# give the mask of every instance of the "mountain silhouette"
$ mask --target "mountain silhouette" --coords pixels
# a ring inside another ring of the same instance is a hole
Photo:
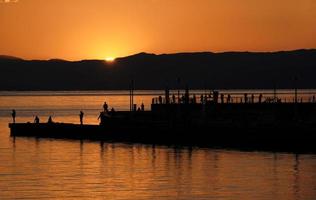
[[[0,55],[0,60],[24,60],[22,59],[17,57],[5,55]]]
[[[299,88],[316,88],[316,50],[311,50],[303,50],[272,52],[235,52],[215,53],[207,52],[187,53],[165,54],[158,55],[145,53],[141,53],[125,57],[118,58],[113,62],[108,62],[100,60],[67,61],[58,59],[46,60],[25,60],[8,56],[0,56],[0,90],[92,90],[127,89],[130,81],[134,79],[136,89],[162,89],[168,85],[171,89],[179,87],[184,88],[187,84],[190,88],[199,89],[266,89],[275,87],[280,88],[292,88],[296,85]]]

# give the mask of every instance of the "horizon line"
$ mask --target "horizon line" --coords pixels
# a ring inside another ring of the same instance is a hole
[[[303,48],[287,50],[266,51],[247,51],[249,50],[243,51],[236,51],[232,50],[226,51],[220,51],[216,52],[212,51],[183,51],[168,53],[158,53],[160,54],[155,53],[151,53],[143,51],[143,52],[136,53],[123,56],[114,57],[115,60],[134,56],[143,54],[150,55],[158,56],[167,55],[188,54],[208,53],[213,54],[235,53],[280,53],[285,52],[306,51],[311,51],[316,50],[316,46],[315,48]],[[106,63],[106,59],[91,58],[75,59],[74,60],[70,59],[57,58],[39,59],[35,58],[33,59],[29,59],[18,56],[4,54],[0,54],[0,59],[5,58],[20,60],[29,61],[55,61],[53,60],[60,61],[71,62],[90,61],[94,61],[92,60],[99,61],[105,61]]]

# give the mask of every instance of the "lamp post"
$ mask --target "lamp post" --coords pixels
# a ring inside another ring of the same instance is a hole
[[[134,109],[133,110],[134,104],[133,98],[134,94],[134,80],[132,80],[130,84],[130,88],[129,86],[130,92],[129,90],[130,98],[130,111],[133,111]]]
[[[178,92],[178,104],[180,101],[180,81],[181,81],[179,77],[177,78]]]
[[[295,95],[295,103],[299,102],[298,101],[297,96],[297,81],[298,79],[296,75],[294,78]]]

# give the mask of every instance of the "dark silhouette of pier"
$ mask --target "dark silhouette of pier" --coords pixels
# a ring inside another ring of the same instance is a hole
[[[130,111],[122,111],[108,110],[108,106],[105,102],[99,117],[101,125],[83,125],[83,112],[80,116],[80,124],[71,124],[54,122],[44,123],[15,123],[9,124],[11,131],[11,136],[49,137],[56,138],[100,140],[105,141],[136,142],[156,144],[200,146],[243,149],[252,150],[288,151],[303,152],[316,152],[316,104],[314,94],[295,93],[282,100],[276,92],[272,94],[252,93],[226,93],[215,90],[202,94],[191,94],[187,86],[183,92],[178,91],[174,93],[166,87],[165,94],[152,99],[151,109],[146,111],[143,104],[136,110],[133,100],[134,91],[130,91]],[[176,98],[177,93],[182,97]],[[297,97],[300,101],[296,100],[293,96]]]

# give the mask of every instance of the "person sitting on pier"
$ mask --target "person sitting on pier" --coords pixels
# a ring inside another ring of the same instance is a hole
[[[49,123],[53,123],[52,117],[50,116],[49,115],[48,122]]]
[[[40,120],[38,116],[35,116],[34,123],[39,124],[40,122]]]
[[[107,105],[106,100],[103,105],[103,108],[105,112],[108,112],[108,103]]]
[[[115,110],[112,106],[110,113],[111,116],[114,116],[116,111]]]
[[[83,125],[83,119],[84,115],[83,111],[80,111],[79,118],[80,116],[80,124]]]
[[[16,113],[15,108],[14,110],[13,108],[12,112],[11,116],[12,114],[13,123],[15,123]]]

